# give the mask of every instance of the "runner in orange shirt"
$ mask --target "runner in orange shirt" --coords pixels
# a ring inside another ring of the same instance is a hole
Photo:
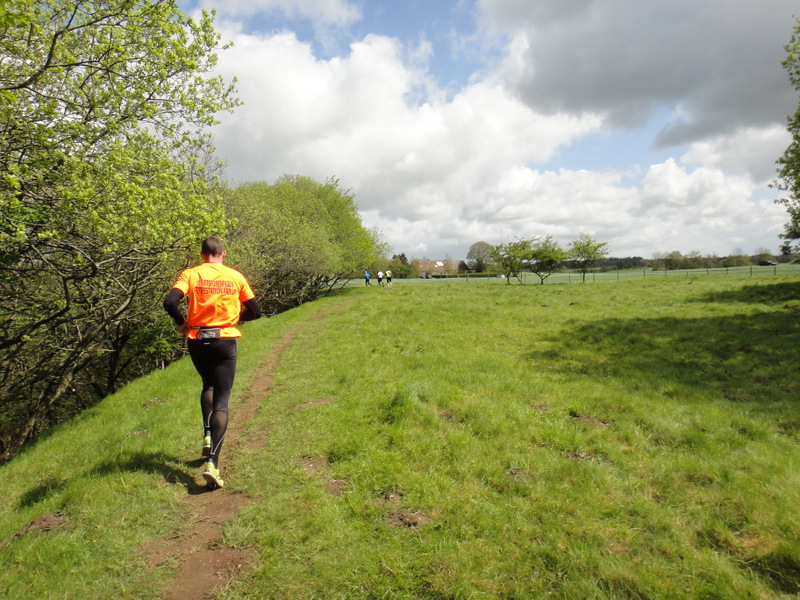
[[[237,323],[260,318],[261,311],[254,294],[244,276],[237,271],[223,264],[226,252],[221,241],[214,236],[203,241],[201,253],[204,263],[183,271],[164,300],[164,307],[187,339],[188,350],[194,365],[202,380],[202,389],[200,401],[204,427],[203,455],[208,457],[203,475],[211,488],[225,486],[219,471],[219,457],[228,422],[228,403],[235,376],[237,356],[237,338],[242,335],[236,327]],[[188,316],[184,319],[178,304],[184,296],[188,297]]]

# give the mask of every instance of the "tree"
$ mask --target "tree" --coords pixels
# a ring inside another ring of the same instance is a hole
[[[416,272],[412,263],[410,263],[405,253],[393,255],[389,265],[388,269],[392,271],[394,279],[406,279],[417,276],[419,274],[418,261],[417,262]]]
[[[708,266],[706,259],[704,259],[700,252],[695,250],[688,252],[685,258],[685,267],[690,269],[694,269],[703,268]]]
[[[660,251],[655,251],[652,255],[652,259],[651,261],[653,271],[666,270],[667,253]]]
[[[762,247],[760,247],[755,250],[754,260],[756,264],[760,263],[762,261],[775,261],[775,257],[769,249]]]
[[[492,256],[493,246],[485,241],[478,241],[471,245],[466,258],[469,261],[468,266],[477,272],[484,272],[491,263],[492,261]]]
[[[665,260],[665,270],[677,270],[685,267],[685,258],[680,251],[675,250],[669,253]]]
[[[607,247],[608,243],[595,241],[592,237],[584,233],[579,233],[579,238],[570,243],[569,252],[582,276],[582,281],[585,282],[586,273],[595,265],[597,261],[602,259],[608,255]]]
[[[340,188],[335,178],[321,184],[307,177],[283,176],[273,185],[262,182],[242,185],[225,193],[225,205],[228,216],[236,220],[237,224],[230,234],[231,265],[245,272],[266,313],[274,314],[313,300],[342,281],[357,276],[362,266],[375,264],[382,246],[376,232],[364,229],[351,193]]]
[[[531,258],[531,241],[527,239],[517,239],[516,241],[498,245],[492,249],[491,257],[506,277],[506,281],[509,286],[511,277],[515,277],[521,284],[522,282],[520,275],[525,266]]]
[[[217,37],[211,16],[204,12],[198,21],[184,17],[173,2],[150,0],[65,0],[54,3],[8,0],[0,19],[0,146],[0,236],[0,296],[0,458],[8,458],[18,446],[54,422],[77,412],[171,354],[170,346],[159,342],[167,327],[159,299],[190,248],[209,232],[224,233],[226,222],[203,160],[211,150],[203,128],[214,123],[214,113],[236,106],[233,89],[217,77],[208,77],[216,62]]]
[[[800,249],[800,244],[796,244],[800,237],[800,105],[794,114],[789,117],[787,128],[792,137],[791,142],[777,162],[779,179],[775,186],[779,189],[788,192],[788,196],[775,201],[785,205],[790,218],[780,237],[785,240],[781,248],[782,252],[787,255]],[[800,93],[800,19],[797,18],[790,43],[784,47],[787,55],[782,64],[789,74],[790,81],[796,90]]]
[[[744,251],[740,248],[736,248],[733,252],[721,261],[721,266],[726,267],[738,267],[751,265],[752,263],[750,256],[744,253]]]
[[[409,277],[419,277],[421,272],[421,259],[412,256],[412,258],[409,264],[409,270],[410,272]]]
[[[540,283],[544,284],[546,278],[552,274],[561,270],[561,263],[569,257],[569,253],[565,250],[561,248],[559,244],[549,235],[543,238],[536,238],[532,242],[529,264],[530,270],[540,278]]]
[[[669,253],[665,253],[661,252],[653,254],[652,268],[654,271],[663,270],[694,269],[712,267],[715,262],[713,258],[709,257],[703,257],[699,251],[694,250],[684,255],[679,251],[673,251]]]
[[[458,271],[458,262],[451,255],[446,253],[444,262],[445,264],[445,274],[447,275],[459,272]]]

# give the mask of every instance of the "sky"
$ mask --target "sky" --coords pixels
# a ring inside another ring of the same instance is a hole
[[[800,10],[798,0],[178,0],[185,13],[215,8],[217,29],[230,48],[219,51],[218,75],[234,79],[242,104],[233,114],[223,113],[213,133],[218,157],[227,163],[225,177],[233,183],[264,181],[272,183],[283,174],[308,176],[322,182],[332,178],[352,194],[365,226],[377,229],[395,253],[424,259],[465,258],[471,245],[480,240],[494,245],[549,234],[565,248],[583,232],[608,245],[610,256],[651,258],[674,251],[706,255],[753,254],[765,249],[777,254],[787,213],[776,200],[776,162],[791,141],[785,125],[800,100],[781,64]]]

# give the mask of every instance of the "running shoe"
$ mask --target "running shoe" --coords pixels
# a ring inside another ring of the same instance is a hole
[[[204,439],[202,452],[202,456],[206,457],[211,454],[211,437],[212,436],[208,435],[204,437]]]
[[[206,465],[205,471],[203,472],[203,476],[207,482],[209,487],[214,488],[220,488],[224,487],[224,481],[221,479],[219,470],[214,466],[213,462],[209,461]]]

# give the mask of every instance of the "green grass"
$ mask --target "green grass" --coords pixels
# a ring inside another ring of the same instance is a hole
[[[771,273],[767,276],[646,278],[580,285],[507,285],[499,280],[397,281],[392,291],[358,285],[315,303],[245,327],[232,412],[263,359],[287,331],[294,333],[256,416],[222,458],[231,491],[246,493],[251,501],[224,527],[224,545],[254,549],[258,565],[219,593],[221,598],[793,598],[800,592],[800,366],[800,283],[797,276]],[[185,498],[198,470],[198,379],[187,359],[139,381],[41,439],[0,470],[4,485],[0,513],[0,598],[158,598],[177,565],[148,566],[142,546],[181,535],[192,519]],[[43,515],[55,523],[50,531],[34,526]]]

